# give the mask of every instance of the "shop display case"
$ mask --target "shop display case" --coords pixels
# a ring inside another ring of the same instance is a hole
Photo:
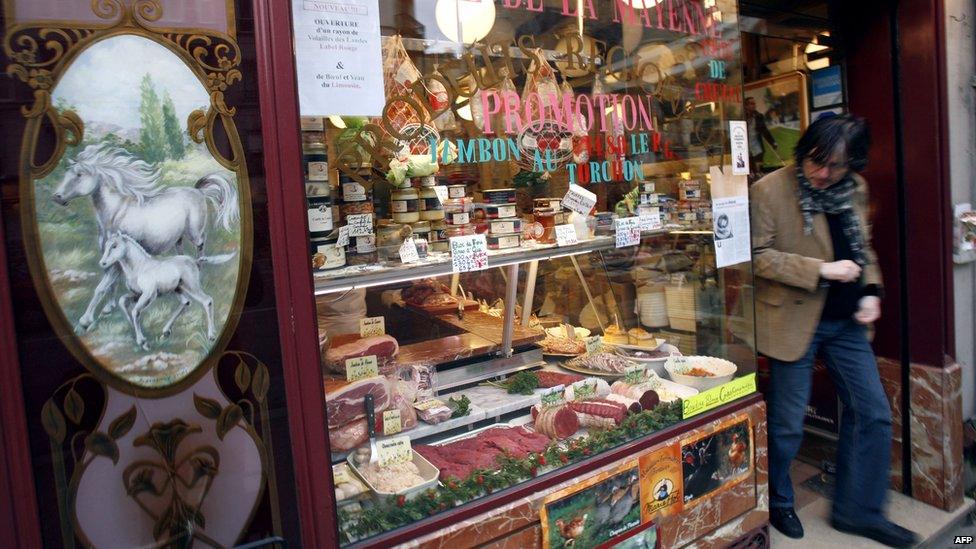
[[[337,526],[341,542],[381,545],[416,538],[496,504],[530,492],[552,498],[570,470],[584,485],[613,481],[615,492],[576,523],[542,503],[540,543],[560,548],[590,529],[585,546],[596,546],[630,534],[681,508],[655,505],[655,494],[675,504],[676,492],[643,486],[658,458],[641,458],[653,445],[691,434],[705,411],[711,420],[742,405],[756,387],[745,176],[735,176],[727,123],[741,112],[735,3],[686,1],[654,9],[619,1],[588,11],[540,2],[541,12],[504,4],[491,9],[495,33],[469,37],[473,14],[455,13],[457,28],[446,25],[438,7],[435,29],[390,17],[403,3],[380,1],[384,108],[369,118],[329,112],[302,112],[311,267],[316,301]],[[707,469],[705,449],[719,447],[712,490],[746,473],[755,482],[758,418],[727,431],[671,446],[689,466]],[[634,470],[610,474],[602,469],[632,463]],[[421,20],[434,14],[419,6],[410,12]],[[479,7],[462,0],[453,7],[462,12]],[[678,476],[694,474],[674,461]]]

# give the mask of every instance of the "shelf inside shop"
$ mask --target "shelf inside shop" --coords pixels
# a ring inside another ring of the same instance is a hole
[[[452,266],[449,253],[441,252],[430,252],[427,258],[408,264],[397,263],[385,265],[365,265],[349,266],[326,272],[314,273],[315,296],[340,291],[344,291],[451,274]],[[488,268],[494,268],[540,260],[546,260],[562,257],[612,249],[616,248],[614,236],[598,236],[571,246],[558,247],[554,244],[538,244],[534,243],[508,250],[488,250]],[[642,237],[659,236],[674,234],[711,234],[711,229],[689,232],[691,227],[683,227],[675,230],[663,229],[642,232]]]

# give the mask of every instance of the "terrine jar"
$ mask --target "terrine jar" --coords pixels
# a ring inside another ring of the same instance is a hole
[[[466,195],[466,185],[450,185],[448,188],[448,197],[451,199],[464,198]]]
[[[514,204],[490,204],[485,206],[485,212],[487,219],[511,218],[517,216],[517,206]]]
[[[419,199],[419,194],[416,188],[405,188],[396,190],[391,193],[390,209],[393,220],[399,223],[412,223],[420,220]]]
[[[378,256],[381,261],[390,261],[398,259],[399,255],[399,249],[405,239],[409,237],[412,233],[412,229],[410,225],[402,224],[392,220],[383,219],[378,222],[376,232],[376,248],[378,252]]]
[[[471,220],[470,212],[472,211],[473,204],[470,199],[465,198],[448,199],[444,204],[445,220],[448,225],[467,225]]]
[[[492,250],[501,250],[515,248],[519,247],[521,243],[521,233],[511,233],[509,234],[490,234],[486,237],[487,243],[487,247]]]
[[[536,210],[534,213],[534,220],[542,226],[543,232],[541,236],[537,238],[537,242],[545,244],[550,244],[555,242],[556,211],[551,209],[546,209],[542,210]]]
[[[313,271],[325,271],[339,268],[346,265],[346,258],[345,247],[337,246],[338,236],[336,233],[328,237],[311,239],[311,263]]]
[[[333,229],[333,213],[330,199],[327,197],[306,197],[309,233],[311,238],[319,238],[327,236]]]
[[[421,188],[419,195],[419,200],[420,209],[419,216],[421,220],[428,221],[440,220],[445,218],[444,208],[434,188],[426,186]]]
[[[508,188],[504,189],[499,189],[483,190],[482,194],[484,202],[490,204],[512,204],[516,203],[516,192],[514,188]]]

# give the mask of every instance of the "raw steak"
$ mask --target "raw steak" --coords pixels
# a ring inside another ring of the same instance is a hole
[[[365,417],[364,398],[366,394],[372,394],[374,399],[374,408],[377,412],[385,410],[390,406],[392,398],[388,380],[380,375],[353,382],[348,382],[336,380],[326,380],[325,383],[327,419],[330,430]]]

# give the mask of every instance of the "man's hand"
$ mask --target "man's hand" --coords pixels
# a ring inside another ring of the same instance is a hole
[[[851,260],[843,260],[839,261],[820,264],[820,276],[825,279],[838,281],[846,283],[858,280],[862,270],[860,266]]]
[[[854,315],[854,319],[861,324],[870,324],[878,320],[881,314],[881,301],[879,297],[875,296],[864,296],[859,301],[859,309]]]

